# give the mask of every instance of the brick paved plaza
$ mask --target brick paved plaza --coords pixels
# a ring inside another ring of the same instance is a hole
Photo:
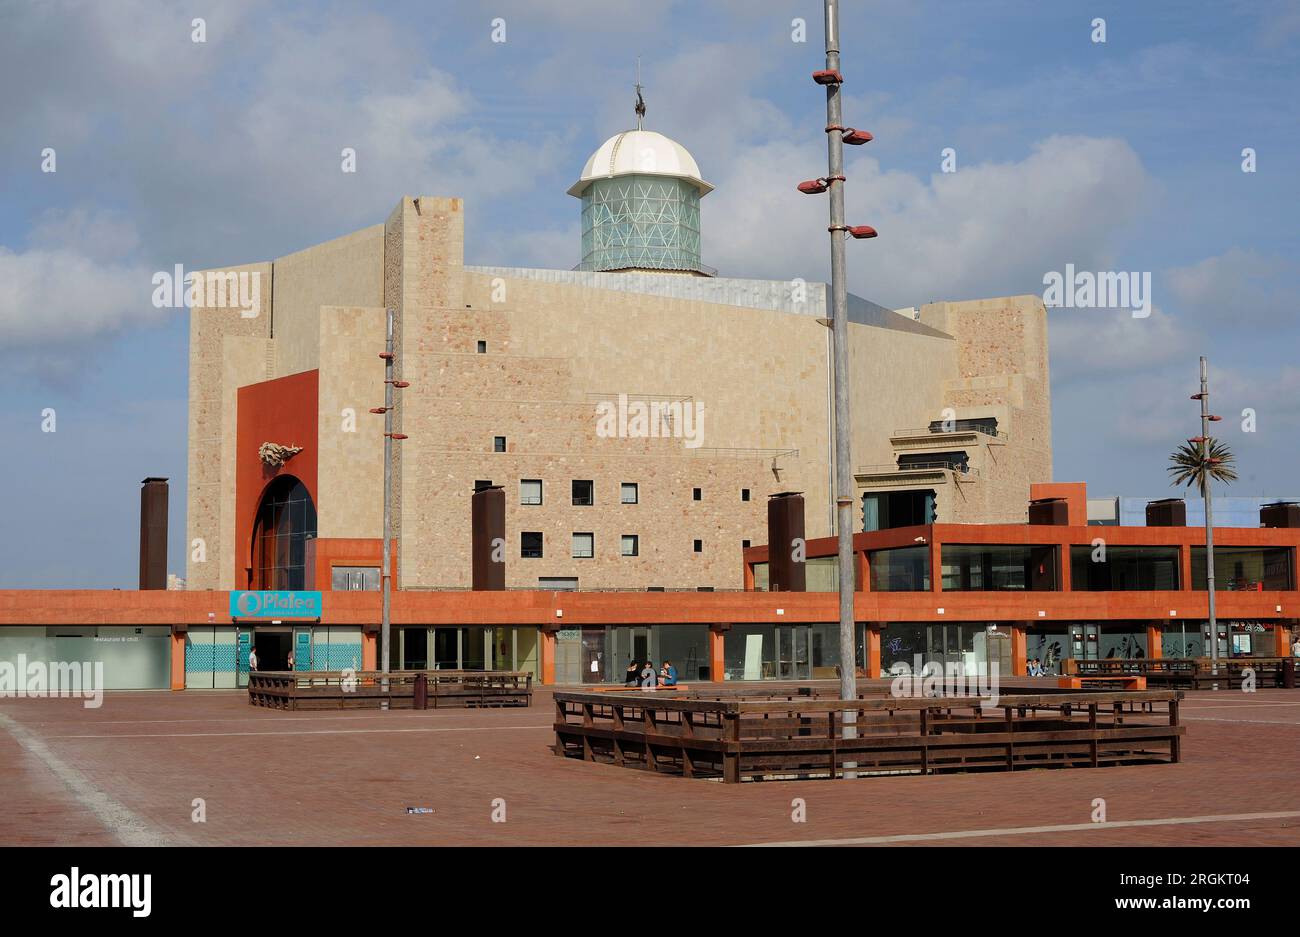
[[[454,844],[746,844],[839,841],[1044,845],[1187,844],[1300,845],[1300,691],[1190,693],[1183,709],[1187,731],[1183,764],[1081,770],[725,785],[556,758],[551,752],[551,691],[542,688],[528,710],[310,713],[277,712],[249,707],[243,691],[109,694],[98,711],[71,700],[0,700],[0,844]],[[1105,798],[1108,826],[1090,823],[1094,799]],[[791,822],[791,799],[807,802],[807,823]],[[507,823],[490,822],[494,797],[506,801]],[[192,822],[193,799],[206,801],[206,823]],[[407,815],[407,806],[432,807],[433,814]],[[1078,824],[1084,829],[1042,829]]]

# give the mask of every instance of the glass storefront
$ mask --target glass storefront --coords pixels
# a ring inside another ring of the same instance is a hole
[[[1221,547],[1215,546],[1215,591],[1293,590],[1295,586],[1292,574],[1292,549],[1287,547]],[[1207,589],[1206,547],[1193,547],[1191,556],[1192,578],[1195,590]]]
[[[624,683],[630,662],[652,661],[657,670],[670,660],[683,683],[710,679],[709,644],[709,629],[707,625],[676,625],[630,626],[612,625],[564,629],[556,632],[556,683],[562,685],[589,683]]]
[[[832,679],[837,676],[837,667],[841,659],[839,651],[839,627],[837,623],[785,625],[736,625],[724,635],[724,680],[785,680]]]
[[[870,574],[871,591],[879,592],[894,591],[930,591],[930,569],[929,546],[920,546],[870,551],[868,555]]]
[[[1108,546],[1087,546],[1077,545],[1070,548],[1072,591],[1170,591],[1179,589],[1179,552],[1177,547]]]
[[[538,680],[538,629],[531,627],[406,626],[393,628],[390,643],[390,668],[394,670],[490,670],[530,672]]]
[[[170,685],[170,627],[162,626],[0,626],[0,661],[12,664],[16,674],[21,654],[26,665],[43,664],[47,669],[59,664],[90,664],[92,680],[96,664],[102,664],[103,689],[168,689]]]
[[[890,623],[884,627],[881,636],[881,674],[885,676],[915,673],[919,662],[920,666],[933,663],[943,668],[945,673],[953,666],[964,676],[988,675],[990,663],[996,664],[1000,676],[1011,674],[1011,649],[1010,630],[1007,625],[991,623]]]
[[[1053,545],[984,545],[942,544],[941,549],[943,591],[1053,591],[1058,588],[1057,565],[1057,547]]]

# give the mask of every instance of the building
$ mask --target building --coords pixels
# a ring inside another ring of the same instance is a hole
[[[377,588],[382,520],[382,418],[367,411],[382,402],[386,309],[394,309],[397,391],[395,489],[396,584],[403,590],[469,588],[467,503],[475,487],[498,484],[507,490],[506,587],[517,589],[741,589],[738,550],[763,538],[766,496],[792,488],[807,494],[810,536],[830,535],[833,506],[830,336],[825,284],[718,277],[700,262],[699,201],[712,190],[684,146],[640,128],[612,136],[589,159],[569,194],[582,200],[582,248],[577,270],[556,270],[464,265],[462,202],[457,198],[404,197],[383,222],[276,260],[202,274],[208,289],[192,310],[187,515],[190,556],[184,578],[189,589]],[[905,315],[850,296],[855,472],[867,529],[917,522],[1023,522],[1029,483],[1052,476],[1045,307],[1036,296],[931,304]],[[234,307],[228,300],[240,277],[259,281],[259,308]]]
[[[1147,526],[1147,506],[1157,499],[1126,496],[1089,498],[1087,502],[1088,524],[1104,526]],[[1214,496],[1213,501],[1215,527],[1252,527],[1260,525],[1260,510],[1267,505],[1282,502],[1300,502],[1299,496],[1288,497]],[[1204,500],[1188,496],[1185,500],[1186,522],[1188,526],[1205,526]]]

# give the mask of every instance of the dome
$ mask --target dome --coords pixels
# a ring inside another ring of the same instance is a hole
[[[568,190],[568,194],[580,198],[593,181],[623,175],[659,175],[682,179],[692,183],[702,196],[713,190],[712,185],[702,180],[698,166],[689,152],[680,144],[657,132],[641,130],[630,130],[619,133],[605,141],[586,162],[580,177]]]

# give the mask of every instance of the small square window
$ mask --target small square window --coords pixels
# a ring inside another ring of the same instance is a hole
[[[625,483],[621,483],[621,491],[620,498],[622,504],[637,504],[639,500],[639,488],[637,483]]]
[[[751,493],[749,488],[743,488],[741,491],[741,499],[743,502],[747,502],[751,500]]]
[[[702,540],[696,538],[693,542],[693,551],[696,553],[702,553],[703,548],[702,544]]]
[[[742,542],[742,548],[747,549],[751,547],[751,539],[743,539]]]
[[[521,558],[543,558],[543,534],[540,532],[521,532]]]
[[[693,501],[702,501],[702,489],[696,486],[693,490]]]
[[[621,555],[624,556],[634,557],[639,555],[639,539],[638,535],[622,535],[621,542]]]
[[[575,532],[572,536],[572,558],[592,558],[594,555],[594,534],[587,532]]]
[[[576,506],[590,506],[594,504],[594,483],[590,480],[572,480],[572,503]]]
[[[485,354],[487,351],[487,342],[483,340],[479,340],[477,343],[477,354]]]
[[[520,503],[523,505],[541,505],[543,502],[543,484],[541,480],[535,479],[522,479],[520,483]]]
[[[506,437],[502,436],[496,436],[494,439],[494,451],[498,453],[502,453],[506,452]]]

